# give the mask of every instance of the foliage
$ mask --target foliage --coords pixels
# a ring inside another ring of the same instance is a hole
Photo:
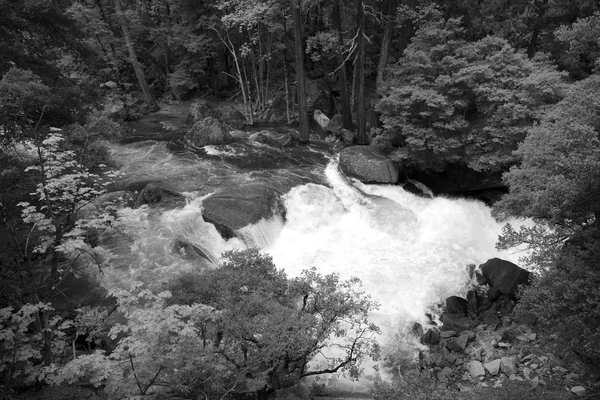
[[[420,400],[444,400],[457,398],[456,394],[444,388],[440,382],[430,376],[427,371],[420,371],[415,368],[411,368],[398,375],[394,376],[390,382],[378,379],[374,383],[372,391],[372,395],[375,400],[401,400],[405,399]]]
[[[43,338],[40,329],[31,334],[32,325],[39,324],[39,312],[50,312],[54,309],[48,304],[39,303],[37,304],[25,304],[18,311],[10,307],[0,309],[0,380],[2,384],[0,394],[7,395],[9,386],[16,380],[27,383],[31,383],[44,379],[46,372],[42,363],[41,345]],[[70,322],[62,322],[60,317],[55,317],[47,324],[46,331],[53,336],[52,340],[53,344],[52,349],[53,353],[57,354],[63,351],[66,346],[64,331],[70,326]]]
[[[600,192],[599,180],[600,174],[600,142],[597,137],[600,127],[598,90],[600,86],[600,76],[594,75],[587,79],[577,83],[570,89],[564,100],[546,113],[539,124],[530,129],[529,134],[516,153],[522,161],[520,165],[511,169],[504,178],[510,189],[510,194],[502,199],[497,206],[500,211],[513,215],[531,218],[543,219],[558,226],[575,228],[585,225],[597,212],[597,196]]]
[[[586,361],[596,363],[600,362],[600,350],[597,345],[600,339],[600,295],[597,288],[600,283],[600,269],[597,264],[600,257],[600,236],[596,226],[579,234],[565,245],[553,267],[545,271],[537,277],[532,286],[523,292],[515,312],[520,313],[531,313],[537,317],[542,328],[557,335],[561,348],[573,350]]]
[[[600,192],[600,143],[597,138],[600,128],[598,91],[600,80],[599,75],[594,75],[573,85],[564,99],[545,113],[540,123],[530,129],[529,134],[516,153],[521,158],[521,164],[512,168],[504,177],[511,190],[497,205],[496,213],[501,216],[509,215],[533,219],[538,225],[515,230],[509,225],[504,230],[498,246],[505,249],[525,244],[532,250],[526,261],[538,274],[533,286],[523,291],[518,307],[519,312],[531,312],[538,316],[543,327],[557,334],[563,347],[570,348],[587,359],[597,361],[600,355],[596,348],[600,334],[600,315],[597,310],[600,300],[595,289],[599,282],[598,258],[600,246],[600,237],[597,226],[599,213],[597,197]]]
[[[502,169],[516,161],[512,153],[519,141],[523,140],[528,129],[537,117],[540,107],[559,101],[562,75],[543,59],[530,60],[523,54],[516,51],[505,40],[490,36],[476,42],[468,42],[463,39],[464,32],[459,19],[444,20],[441,13],[435,9],[426,9],[418,21],[421,25],[403,55],[390,71],[389,86],[376,108],[381,114],[384,129],[392,131],[401,127],[406,143],[397,156],[408,164],[415,164],[425,168],[443,169],[447,163],[465,163],[471,168],[478,171]]]
[[[13,67],[3,76],[0,82],[0,125],[2,128],[2,145],[6,145],[13,141],[24,140],[27,138],[31,138],[33,129],[43,114],[48,103],[50,95],[50,88],[46,85],[42,83],[41,78],[31,72]]]
[[[561,59],[562,63],[568,65],[570,70],[575,71],[589,75],[598,68],[600,61],[600,12],[596,12],[591,16],[579,19],[571,25],[564,25],[557,29],[556,34],[557,39],[567,45],[568,50]]]
[[[125,323],[113,325],[109,335],[116,347],[109,355],[101,351],[79,357],[66,365],[55,378],[55,383],[66,382],[71,383],[83,379],[97,386],[102,386],[114,396],[141,395],[170,390],[182,395],[201,394],[207,398],[219,397],[232,390],[246,392],[267,392],[293,386],[303,377],[326,373],[344,372],[356,379],[361,373],[359,364],[366,357],[378,358],[378,350],[373,337],[380,329],[367,321],[367,314],[377,306],[363,293],[356,290],[358,280],[342,281],[335,275],[321,276],[311,269],[296,279],[289,279],[273,265],[271,259],[255,250],[226,253],[222,267],[199,274],[186,274],[173,283],[174,297],[168,292],[153,294],[137,282],[130,291],[113,290]],[[329,356],[320,363],[312,358],[321,352]]]
[[[313,269],[305,271],[300,277],[290,280],[272,264],[271,259],[255,250],[226,253],[223,267],[199,276],[195,288],[185,285],[188,297],[191,293],[200,301],[222,311],[223,354],[237,369],[250,368],[256,376],[266,381],[268,387],[275,389],[292,385],[303,377],[330,372],[345,372],[351,378],[357,378],[361,372],[359,364],[366,357],[378,358],[379,352],[373,336],[380,330],[368,321],[368,313],[378,306],[368,296],[356,289],[361,284],[357,279],[342,282],[336,274],[321,276]],[[309,361],[318,354],[326,352],[328,357],[323,365],[314,360],[310,366]],[[175,300],[179,296],[175,290]]]
[[[117,298],[120,312],[126,320],[126,324],[117,324],[112,327],[109,335],[117,344],[114,350],[108,355],[101,351],[81,356],[67,364],[55,378],[55,383],[66,382],[72,383],[83,379],[97,387],[102,385],[109,395],[117,397],[141,395],[159,392],[165,388],[185,395],[199,386],[208,394],[212,384],[221,389],[218,383],[228,377],[226,369],[219,365],[219,360],[210,350],[210,346],[205,328],[219,315],[211,307],[199,304],[167,306],[166,299],[171,295],[167,292],[154,295],[138,283],[133,285],[131,291],[115,290],[110,293]]]

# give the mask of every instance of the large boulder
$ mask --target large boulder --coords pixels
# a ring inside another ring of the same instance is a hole
[[[496,298],[501,295],[514,296],[518,289],[518,285],[529,284],[530,272],[522,268],[511,262],[497,258],[493,258],[478,266],[474,271],[477,282],[481,285],[487,284],[490,288],[490,298]]]
[[[340,156],[340,166],[342,171],[348,176],[356,178],[365,183],[389,183],[394,184],[398,182],[399,178],[399,171],[398,164],[388,158],[381,149],[369,146],[352,146],[342,150]]]
[[[236,231],[250,224],[254,224],[262,219],[268,219],[274,215],[283,213],[283,206],[280,199],[280,193],[275,189],[263,183],[256,182],[229,188],[223,189],[211,195],[203,200],[203,209],[202,214],[205,221],[214,224],[221,236],[227,239],[238,236]]]
[[[210,145],[224,145],[233,142],[233,138],[221,122],[212,117],[208,117],[203,120],[195,123],[187,134],[186,138],[190,144],[199,147]]]
[[[188,122],[195,123],[201,121],[208,117],[211,117],[217,119],[221,118],[221,113],[212,106],[208,101],[201,99],[194,99],[191,104],[188,115]]]

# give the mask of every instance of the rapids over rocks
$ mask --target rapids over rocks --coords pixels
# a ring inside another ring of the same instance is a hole
[[[502,226],[493,219],[487,206],[475,200],[418,197],[393,185],[367,185],[348,179],[340,172],[332,145],[322,140],[311,140],[311,145],[280,149],[249,141],[250,132],[234,131],[235,143],[217,148],[208,146],[201,151],[189,149],[178,141],[143,141],[112,146],[113,157],[121,166],[120,187],[130,187],[151,181],[183,194],[187,200],[173,208],[143,206],[137,209],[121,209],[123,224],[120,237],[105,238],[105,245],[116,255],[114,263],[120,267],[105,273],[106,285],[127,287],[137,279],[158,288],[170,277],[182,270],[201,267],[214,267],[223,251],[257,246],[273,257],[275,264],[290,276],[296,276],[304,269],[315,266],[320,273],[338,273],[344,278],[355,276],[362,280],[364,290],[382,305],[372,319],[384,331],[379,343],[387,350],[411,359],[419,345],[409,331],[413,322],[428,323],[427,313],[435,313],[435,306],[449,296],[465,294],[468,280],[466,264],[481,263],[492,257],[499,257],[516,262],[519,254],[499,253],[494,246]],[[241,229],[237,238],[223,240],[212,225],[203,220],[201,210],[203,198],[221,188],[251,181],[268,182],[284,194],[286,213]],[[205,256],[196,257],[189,251],[190,245]]]

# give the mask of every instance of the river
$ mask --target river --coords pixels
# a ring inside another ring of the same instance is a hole
[[[483,262],[497,256],[517,263],[519,254],[499,253],[494,246],[502,225],[493,219],[487,206],[475,200],[419,197],[393,185],[368,185],[348,179],[339,170],[335,150],[330,143],[315,139],[307,146],[279,149],[249,141],[249,132],[235,131],[236,144],[192,150],[179,141],[139,141],[134,143],[111,145],[112,155],[121,166],[121,185],[152,180],[186,196],[186,203],[171,210],[145,207],[121,210],[124,238],[105,243],[117,256],[115,262],[119,267],[104,274],[108,286],[125,286],[138,279],[157,288],[180,271],[198,267],[199,261],[185,256],[174,247],[174,240],[183,239],[204,249],[214,261],[226,250],[258,246],[273,257],[275,264],[290,276],[297,276],[304,269],[314,266],[321,273],[338,273],[344,278],[355,276],[362,280],[365,291],[382,305],[372,318],[383,330],[380,342],[385,351],[399,353],[408,358],[413,357],[419,345],[409,332],[413,322],[428,324],[427,313],[435,314],[438,305],[448,296],[465,294],[468,282],[466,264]],[[238,238],[227,240],[221,238],[214,227],[202,219],[201,209],[202,199],[222,187],[258,180],[268,181],[282,191],[287,212],[285,219],[279,216],[241,229]],[[277,135],[291,128],[280,128],[269,133]],[[212,267],[208,261],[203,261],[205,267]]]

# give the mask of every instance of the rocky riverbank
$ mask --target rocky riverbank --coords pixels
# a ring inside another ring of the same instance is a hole
[[[419,355],[419,367],[452,389],[461,392],[468,392],[488,387],[499,388],[511,381],[528,382],[532,388],[558,382],[565,388],[565,398],[569,398],[566,389],[574,396],[588,397],[590,390],[594,390],[594,383],[587,381],[584,369],[562,358],[559,354],[565,352],[553,346],[553,335],[539,333],[535,316],[512,312],[516,303],[512,288],[507,282],[517,282],[525,270],[503,260],[494,259],[475,268],[470,268],[476,281],[482,282],[481,270],[491,263],[497,267],[495,280],[488,280],[484,285],[476,284],[467,296],[469,300],[454,296],[447,299],[440,319],[442,323],[425,329],[417,323],[412,329],[426,347]],[[509,268],[511,273],[505,273]]]

